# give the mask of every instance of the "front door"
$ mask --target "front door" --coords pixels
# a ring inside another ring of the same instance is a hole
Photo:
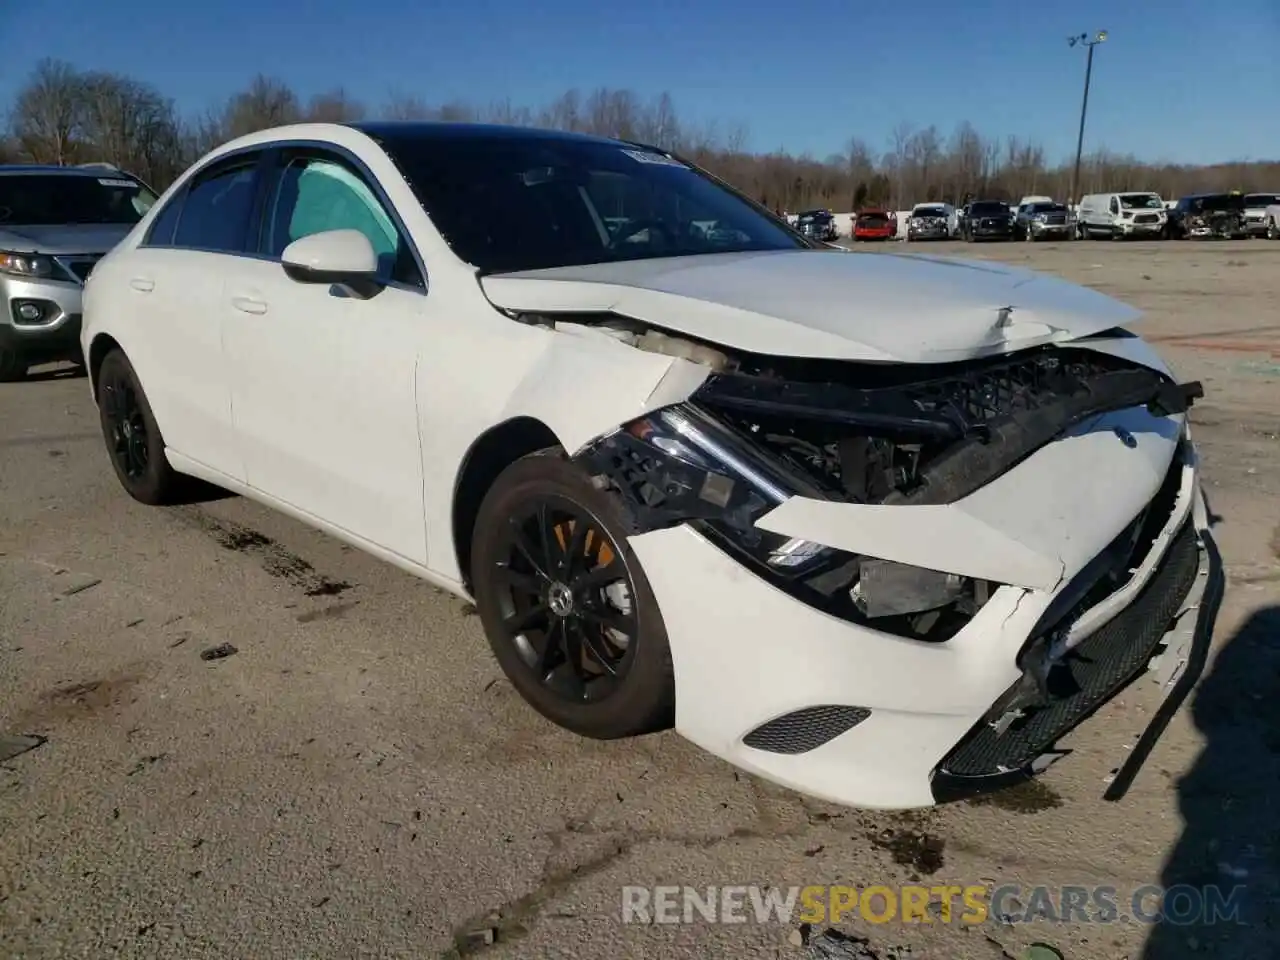
[[[232,377],[233,410],[249,485],[321,520],[419,564],[427,562],[422,473],[415,385],[419,350],[428,337],[429,309],[424,277],[405,236],[374,185],[345,158],[317,147],[280,152],[273,187],[264,206],[258,259],[247,260],[226,283],[223,300],[224,336]],[[278,258],[288,244],[301,237],[333,229],[358,229],[366,235],[379,255],[386,285],[368,300],[346,295],[342,287],[294,282],[286,276]]]

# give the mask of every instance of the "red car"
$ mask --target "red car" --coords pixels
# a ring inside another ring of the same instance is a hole
[[[884,210],[864,210],[859,213],[856,218],[853,231],[853,240],[857,241],[868,240],[882,240],[895,238],[897,231],[896,216]]]

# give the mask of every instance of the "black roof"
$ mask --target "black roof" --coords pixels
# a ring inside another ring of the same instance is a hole
[[[500,140],[580,142],[616,145],[627,141],[573,132],[509,125],[440,121],[358,121],[344,124],[363,133],[378,141],[395,143]],[[631,144],[653,150],[658,149],[641,144]]]

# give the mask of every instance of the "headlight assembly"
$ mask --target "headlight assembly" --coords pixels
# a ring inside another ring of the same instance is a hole
[[[0,251],[0,273],[29,278],[45,278],[51,276],[54,271],[53,261],[47,257],[31,253],[17,253]]]
[[[632,422],[586,448],[575,457],[601,481],[613,486],[627,499],[642,531],[688,523],[726,552],[796,598],[833,615],[902,636],[931,641],[949,640],[985,602],[994,584],[846,552],[815,542],[757,528],[758,519],[794,495],[825,500],[832,496],[790,463],[754,441],[750,433],[729,425],[695,404],[685,403],[662,409]]]
[[[760,452],[714,418],[690,404],[666,408],[630,424],[603,443],[617,467],[624,468],[644,507],[664,513],[669,521],[696,521],[754,562],[785,578],[809,573],[836,557],[838,552],[818,544],[757,529],[754,524],[760,516],[795,495],[824,496],[803,478]],[[665,459],[646,457],[644,447],[665,455]]]

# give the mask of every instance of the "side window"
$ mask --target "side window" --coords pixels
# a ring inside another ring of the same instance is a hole
[[[173,240],[173,246],[219,252],[237,253],[245,251],[249,217],[254,201],[257,159],[253,158],[200,177],[187,189]]]
[[[1109,209],[1112,214],[1119,214],[1119,203],[1117,197],[1112,197],[1110,200]]]
[[[176,227],[181,213],[183,201],[187,191],[183,189],[168,202],[164,208],[160,210],[153,221],[143,242],[142,246],[172,246]]]
[[[291,160],[281,174],[275,195],[267,206],[265,254],[278,258],[290,243],[303,237],[330,230],[355,229],[366,236],[378,258],[380,275],[390,280],[419,287],[425,284],[408,244],[377,197],[361,177],[342,164],[332,160],[310,157]]]

